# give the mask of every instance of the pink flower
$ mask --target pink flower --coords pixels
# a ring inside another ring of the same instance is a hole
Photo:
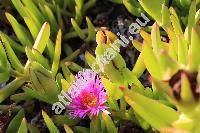
[[[82,72],[79,72],[76,76],[76,78],[74,82],[71,86],[68,92],[69,95],[71,99],[70,100],[69,108],[71,108],[70,113],[73,119],[74,118],[78,117],[83,118],[87,115],[92,116],[96,116],[98,115],[100,111],[104,111],[107,107],[103,104],[106,102],[106,92],[102,83],[99,77],[94,71],[87,69]]]

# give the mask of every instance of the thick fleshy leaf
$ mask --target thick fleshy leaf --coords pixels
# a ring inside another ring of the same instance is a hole
[[[77,124],[80,120],[78,118],[76,119],[71,119],[69,115],[54,115],[54,123],[57,125],[64,125],[73,126]]]
[[[75,126],[74,129],[75,132],[82,133],[89,133],[90,131],[90,129],[85,127],[79,126]]]
[[[81,71],[84,69],[79,65],[73,62],[65,62],[66,66],[71,70],[76,72]]]
[[[14,30],[16,35],[19,40],[24,46],[28,46],[30,47],[32,46],[32,42],[33,42],[30,34],[25,27],[17,22],[17,21],[11,14],[7,13],[6,12],[6,16],[8,20],[12,26]]]
[[[88,27],[88,38],[87,36],[86,41],[90,41],[94,40],[96,33],[94,25],[92,23],[88,17],[86,17],[86,19]]]
[[[142,37],[145,41],[146,42],[149,44],[153,43],[152,42],[151,38],[151,34],[150,34],[143,30],[141,30],[140,33]]]
[[[23,66],[14,52],[10,45],[10,43],[7,37],[8,36],[6,36],[0,32],[1,38],[3,42],[7,42],[5,43],[3,43],[5,50],[7,54],[8,58],[11,63],[11,66],[17,70],[19,72],[24,73],[24,67]]]
[[[197,28],[193,28],[192,31],[191,40],[191,44],[189,52],[190,57],[189,55],[189,66],[191,71],[198,71],[200,62],[200,57],[199,53],[200,45],[200,32],[199,28],[195,27]]]
[[[27,95],[32,98],[35,98],[41,101],[48,103],[53,104],[53,102],[49,100],[45,97],[44,96],[46,95],[43,95],[39,94],[39,92],[35,90],[31,89],[27,87],[23,87],[24,92],[25,90],[26,95]]]
[[[191,102],[191,103],[195,101],[194,96],[193,98],[193,94],[190,83],[186,75],[184,74],[182,74],[181,77],[181,100],[183,100],[183,102],[189,102],[187,103]]]
[[[42,65],[44,67],[48,70],[50,70],[49,61],[48,59],[43,56],[40,52],[35,49],[32,49],[32,52],[30,49],[30,51],[34,56],[34,60],[31,61],[35,61]],[[29,49],[28,47],[27,49]],[[27,52],[26,53],[27,55]]]
[[[28,16],[28,18],[30,18],[34,23],[34,27],[35,25],[38,29],[38,30],[43,26],[41,25],[45,22],[40,22],[39,18],[38,20],[37,18],[33,12],[32,13],[28,7],[24,7],[24,9],[26,12]],[[24,17],[23,16],[23,18],[24,18]]]
[[[44,5],[45,12],[47,17],[48,22],[50,23],[52,27],[51,28],[54,33],[56,32],[57,28],[57,24],[56,19],[52,11],[48,5]]]
[[[160,67],[162,74],[163,80],[168,80],[178,71],[179,67],[176,61],[171,58],[166,51],[163,51],[158,54],[158,59],[160,66]]]
[[[46,22],[45,22],[42,27],[37,37],[33,46],[33,49],[35,49],[41,53],[42,54],[45,49],[49,39],[50,33],[50,25]]]
[[[178,60],[181,64],[186,65],[188,61],[187,57],[188,55],[188,49],[187,42],[185,40],[184,36],[178,36]]]
[[[142,54],[144,62],[145,65],[147,69],[153,77],[158,79],[162,79],[161,71],[159,66],[158,61],[156,57],[157,56],[155,56],[153,51],[149,45],[143,45]]]
[[[142,43],[138,42],[140,41],[134,40],[133,39],[132,43],[135,48],[139,51],[141,52],[142,48]]]
[[[0,30],[0,35],[2,40],[3,40],[2,38],[8,38],[3,41],[6,41],[3,43],[9,43],[10,45],[13,49],[14,50],[24,53],[25,51],[25,47],[21,45],[15,41],[13,40],[15,39],[13,39],[2,32]]]
[[[64,130],[65,128],[66,133],[74,133],[72,129],[67,125],[64,125]]]
[[[26,24],[29,29],[29,30],[31,33],[33,38],[36,39],[37,36],[39,32],[39,29],[35,23],[32,19],[28,17],[24,17],[24,20]]]
[[[188,21],[187,29],[188,28],[187,30],[188,32],[187,36],[188,35],[186,38],[188,39],[186,39],[190,44],[191,40],[191,34],[192,28],[195,24],[195,20],[196,6],[196,1],[194,1],[196,0],[192,1],[189,12]]]
[[[3,43],[6,43],[4,42],[3,41],[2,39],[2,43],[0,40],[0,52],[1,58],[0,59],[1,63],[1,67],[3,64],[3,66],[8,67],[8,62],[5,50],[4,51]],[[0,33],[1,33],[1,32],[0,31]]]
[[[57,97],[59,89],[58,85],[53,76],[52,73],[47,70],[39,64],[35,62],[32,62],[30,65],[29,74],[30,72],[30,79],[33,85],[33,89],[37,90],[42,96],[43,93],[48,100],[49,98],[49,101],[56,101],[57,99]]]
[[[138,78],[140,77],[145,70],[146,69],[145,65],[143,61],[142,54],[140,54],[138,58],[132,71],[134,75]]]
[[[117,129],[114,124],[110,116],[107,114],[103,112],[102,115],[103,120],[107,128],[108,133],[117,133],[118,132]]]
[[[81,29],[78,25],[76,21],[72,18],[71,21],[73,27],[80,38],[84,40],[86,37],[82,30]]]
[[[85,58],[89,66],[93,69],[96,68],[94,67],[99,65],[96,63],[96,58],[91,54],[87,51],[86,50],[85,57]]]
[[[39,129],[30,124],[28,124],[28,128],[30,133],[40,133]]]
[[[99,117],[94,117],[91,119],[90,126],[90,133],[95,133],[99,131],[101,131],[100,126],[100,124]]]
[[[12,120],[8,126],[6,130],[6,133],[11,133],[16,132],[19,128],[21,122],[24,117],[25,113],[24,115],[24,110],[22,110],[24,109],[20,110],[17,114]]]
[[[153,51],[155,55],[158,55],[159,51],[162,49],[161,42],[160,34],[159,27],[157,24],[158,23],[154,23],[152,27],[151,36],[152,43]]]
[[[79,26],[81,24],[83,16],[83,10],[84,0],[75,0],[76,5],[75,8],[76,15],[75,16],[76,21],[78,24]]]
[[[162,7],[162,26],[166,31],[166,28],[172,28],[170,18],[170,13],[168,7],[163,4]]]
[[[138,2],[137,4],[136,1],[128,0],[122,0],[124,5],[131,14],[135,16],[140,16],[140,14],[142,11],[141,7],[140,9]]]
[[[178,119],[178,113],[174,110],[173,109],[162,104],[157,101],[150,99],[142,95],[137,93],[130,90],[125,90],[125,99],[127,102],[136,112],[138,114],[145,120],[149,123],[155,128],[159,130],[162,128],[170,127],[172,123]]]
[[[20,0],[12,0],[12,2],[16,9],[22,17],[27,17],[28,16],[24,8],[24,6]]]
[[[0,90],[0,104],[2,102],[8,97],[16,91],[14,90],[17,90],[21,85],[22,87],[23,83],[27,80],[23,78],[17,78],[11,82],[4,87]]]
[[[50,132],[51,133],[60,133],[56,126],[54,124],[51,119],[46,113],[47,112],[42,111],[42,115],[46,124],[46,125],[48,128]]]
[[[113,99],[118,100],[123,96],[123,94],[119,88],[118,89],[118,85],[116,85],[108,80],[109,79],[103,78],[102,77],[102,81],[104,85],[108,96],[111,96]]]
[[[147,13],[153,17],[157,22],[160,26],[162,23],[162,15],[161,13],[162,9],[162,5],[164,2],[164,0],[150,0],[152,1],[148,0],[139,0],[139,1],[141,5]]]
[[[24,5],[25,6],[34,14],[41,23],[44,22],[44,18],[41,13],[38,9],[37,7],[32,0],[22,0],[22,1]]]
[[[172,8],[170,8],[170,10],[171,16],[170,16],[173,28],[175,33],[177,37],[181,35],[183,35],[182,29],[180,23],[180,22],[175,10]]]
[[[24,117],[19,128],[17,132],[18,133],[28,133],[27,122],[25,118]]]
[[[61,48],[61,41],[62,33],[60,29],[58,32],[58,33],[56,41],[55,51],[54,56],[54,58],[51,70],[53,75],[55,76],[58,70],[60,62]]]
[[[167,31],[169,38],[170,39],[168,52],[170,56],[171,57],[176,60],[177,60],[178,56],[177,58],[178,50],[178,40],[173,30],[168,28]]]

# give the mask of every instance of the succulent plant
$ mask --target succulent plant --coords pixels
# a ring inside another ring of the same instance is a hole
[[[117,118],[124,120],[128,120],[136,124],[139,124],[144,130],[148,130],[150,127],[146,119],[141,118],[140,114],[138,111],[142,111],[142,109],[138,109],[135,113],[132,108],[126,108],[128,104],[133,105],[127,100],[125,102],[124,96],[127,98],[127,94],[133,94],[128,92],[127,88],[132,88],[139,96],[137,97],[138,99],[147,97],[148,101],[155,101],[159,104],[155,106],[164,106],[164,110],[175,115],[176,117],[169,120],[170,121],[174,120],[177,116],[176,112],[171,109],[173,106],[168,100],[167,102],[166,96],[162,95],[156,90],[152,90],[148,87],[144,87],[138,79],[140,75],[142,68],[146,69],[144,65],[139,65],[143,67],[137,69],[138,65],[131,71],[126,67],[126,64],[119,52],[120,47],[121,47],[120,43],[114,43],[117,39],[116,35],[110,31],[102,29],[103,30],[98,31],[96,35],[97,46],[95,52],[96,57],[88,52],[85,53],[85,57],[90,67],[101,75],[101,78],[107,92],[108,97],[107,101],[108,103],[110,114],[114,120]],[[140,104],[147,102],[143,100]],[[132,98],[136,97],[131,95],[130,97]],[[118,105],[117,101],[120,101],[120,104]],[[145,103],[148,105],[150,102]],[[153,110],[156,108],[152,109]],[[115,128],[115,123],[114,126]],[[106,127],[109,128],[111,127]]]
[[[32,48],[30,47],[32,46],[28,46],[25,48],[26,54],[28,59],[24,65],[22,63],[15,53],[11,47],[12,40],[10,42],[9,37],[4,34],[1,33],[1,38],[3,43],[1,44],[2,52],[4,58],[2,58],[3,64],[7,64],[7,67],[3,66],[9,70],[3,73],[7,72],[7,80],[3,79],[2,78],[1,83],[5,83],[10,77],[10,75],[15,78],[15,79],[0,90],[0,96],[1,94],[0,102],[4,101],[7,97],[14,93],[16,89],[20,88],[24,83],[32,83],[31,88],[35,89],[39,95],[44,95],[41,93],[45,93],[44,97],[45,96],[46,96],[52,99],[51,94],[55,96],[58,94],[58,88],[54,78],[56,76],[59,65],[60,60],[61,48],[61,31],[59,31],[56,43],[55,50],[54,58],[52,63],[52,67],[49,66],[50,61],[49,63],[48,61],[42,54],[44,51],[48,42],[50,34],[50,27],[48,23],[44,23],[44,24],[41,29]],[[51,88],[54,90],[48,91],[44,89],[49,89]],[[31,91],[30,91],[25,94],[26,93],[22,93],[22,95],[26,95],[27,93],[31,93]],[[48,101],[51,102],[51,100]],[[48,85],[49,87],[46,86]]]
[[[157,2],[157,6],[162,9],[162,15],[160,16],[156,15],[157,13],[150,9],[145,8],[147,12],[155,18],[157,22],[152,27],[151,35],[143,31],[141,33],[144,39],[142,46],[138,41],[132,42],[136,44],[134,44],[141,52],[140,56],[133,70],[136,74],[139,69],[139,76],[146,68],[151,76],[152,84],[153,89],[158,90],[165,93],[170,102],[174,104],[178,111],[173,110],[166,106],[161,105],[157,102],[153,101],[134,92],[129,90],[125,91],[125,98],[127,102],[131,105],[136,112],[155,128],[161,131],[170,130],[169,128],[173,128],[191,132],[199,132],[198,122],[199,120],[198,115],[199,111],[199,78],[198,80],[200,59],[198,56],[198,52],[200,39],[200,27],[198,23],[199,19],[199,11],[196,12],[196,1],[192,1],[189,13],[187,28],[183,31],[176,13],[173,8],[167,9],[167,7],[161,3]],[[158,23],[168,34],[169,42],[164,42],[161,40],[159,28]],[[157,109],[151,111],[149,110],[154,106],[160,106],[158,111]],[[142,4],[147,6],[147,1]],[[138,68],[142,66],[143,69]],[[142,103],[146,98],[146,101]],[[147,105],[147,100],[149,102]]]
[[[17,132],[22,133],[32,132],[31,133],[40,132],[38,126],[46,125],[45,129],[52,133],[67,132],[89,132],[93,133],[100,132],[116,133],[136,130],[134,126],[139,126],[146,132],[158,131],[161,132],[192,132],[197,133],[200,131],[199,124],[200,73],[200,57],[198,53],[200,41],[200,19],[199,0],[176,0],[172,1],[166,0],[108,0],[116,3],[124,5],[131,14],[138,17],[143,13],[148,13],[152,20],[156,21],[152,26],[148,26],[151,30],[151,34],[146,30],[141,30],[140,34],[144,40],[133,40],[133,45],[139,54],[132,70],[121,54],[127,45],[122,42],[122,36],[119,38],[112,32],[104,28],[96,28],[87,16],[86,21],[82,21],[87,14],[88,9],[95,5],[96,0],[17,0],[9,1],[5,0],[0,3],[0,9],[12,3],[14,8],[18,11],[20,17],[12,15],[14,10],[6,11],[5,16],[12,27],[15,35],[9,30],[0,31],[0,133],[2,129],[7,133]],[[66,44],[75,38],[80,38],[85,44],[73,51],[74,47]],[[146,86],[140,78],[144,77],[152,83]],[[97,44],[94,52],[88,47],[92,46],[95,40]],[[79,54],[85,53],[85,58],[81,57],[81,63],[77,61]],[[65,23],[71,19],[71,24],[68,25]],[[129,46],[128,50],[134,48]],[[79,65],[83,62],[85,65]],[[89,17],[93,18],[93,14]],[[64,55],[61,51],[65,51]]]

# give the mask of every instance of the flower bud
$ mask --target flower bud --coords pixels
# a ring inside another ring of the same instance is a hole
[[[200,98],[199,86],[197,82],[197,73],[192,73],[182,70],[178,71],[169,81],[169,85],[172,87],[172,91],[174,96],[177,100],[181,100],[185,101],[184,100],[188,101],[189,99],[187,98],[190,98],[191,101],[194,97],[194,99],[197,100]]]
[[[104,44],[108,44],[111,45],[116,39],[117,41],[117,36],[113,33],[111,31],[105,30],[101,30],[97,32],[96,37],[96,41],[98,45]]]

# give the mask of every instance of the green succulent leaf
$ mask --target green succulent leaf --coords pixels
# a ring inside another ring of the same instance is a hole
[[[89,0],[88,2],[84,4],[83,9],[84,13],[85,12],[96,4],[96,0]]]
[[[200,62],[200,57],[199,53],[200,45],[199,46],[200,40],[200,32],[199,28],[196,27],[192,29],[191,40],[191,44],[189,52],[190,57],[189,55],[189,66],[191,71],[198,71],[199,66]]]
[[[134,75],[138,78],[142,75],[146,68],[142,57],[142,54],[140,54],[133,69],[132,71]]]
[[[168,8],[163,4],[162,7],[162,27],[166,30],[168,28],[172,29],[172,27],[170,19],[170,13]]]
[[[88,64],[92,69],[96,69],[96,65],[97,67],[98,65],[96,62],[96,58],[91,54],[87,51],[86,50],[85,57],[86,61]]]
[[[38,9],[37,7],[32,0],[20,0],[23,2],[24,6],[26,6],[30,11],[31,13],[32,11],[33,15],[34,13],[38,21],[40,21],[40,23],[44,22],[44,18],[41,13]]]
[[[1,38],[6,38],[8,39],[4,39],[4,43],[9,43],[10,45],[13,49],[14,50],[24,53],[25,52],[25,48],[26,47],[22,46],[15,41],[13,39],[2,32],[0,30],[0,34]]]
[[[108,114],[104,113],[102,113],[102,116],[103,120],[105,123],[108,133],[117,133],[117,129],[114,124],[111,118]]]
[[[64,130],[65,128],[66,133],[74,133],[72,129],[67,125],[64,125]]]
[[[161,40],[160,36],[159,25],[158,27],[157,23],[154,23],[153,27],[152,25],[151,37],[152,43],[153,51],[155,55],[159,55],[158,54],[162,48],[161,44]]]
[[[36,24],[31,18],[27,17],[25,17],[23,18],[26,24],[29,29],[29,31],[30,31],[33,38],[36,39],[37,36],[39,32],[39,26],[38,28]]]
[[[28,95],[29,98],[35,98],[41,101],[48,103],[53,104],[53,102],[49,100],[45,97],[43,96],[45,95],[41,95],[38,91],[31,89],[27,87],[23,87],[24,91],[25,91],[26,95]]]
[[[186,65],[188,61],[187,62],[188,48],[187,43],[184,38],[184,36],[179,36],[178,39],[178,61],[182,64]]]
[[[35,127],[30,124],[28,124],[28,128],[30,133],[40,133],[40,130],[39,132],[38,128]]]
[[[119,88],[118,85],[115,84],[111,82],[107,79],[106,78],[102,78],[102,81],[105,87],[106,91],[108,94],[108,96],[112,97],[113,99],[118,100],[123,96],[123,94]]]
[[[186,37],[189,43],[191,42],[191,34],[192,28],[195,24],[195,20],[196,8],[196,1],[194,1],[196,0],[192,1],[189,12],[188,21],[187,29],[188,28],[187,30],[188,32],[187,36],[188,34],[188,37]]]
[[[61,39],[62,33],[60,29],[58,32],[58,33],[56,41],[55,51],[54,56],[54,58],[51,70],[53,75],[55,76],[58,70],[60,61],[61,49]]]
[[[145,44],[144,46],[143,44],[142,54],[144,61],[144,63],[147,69],[153,77],[158,79],[162,79],[162,77],[161,70],[160,70],[158,61],[155,55],[154,54],[154,53],[151,47],[147,44]]]
[[[65,125],[72,126],[76,125],[79,121],[79,119],[71,119],[69,115],[55,115],[54,117],[54,121],[56,125]]]
[[[191,102],[191,103],[195,101],[194,96],[193,98],[193,93],[188,79],[186,75],[184,74],[182,75],[181,76],[181,99],[185,102],[189,102],[187,103]]]
[[[48,70],[50,70],[50,68],[48,59],[47,59],[37,50],[36,49],[32,49],[29,54],[33,54],[34,55],[34,59],[31,61],[36,61]],[[27,52],[26,53],[27,55]]]
[[[100,124],[99,117],[95,117],[91,119],[90,126],[90,133],[95,133],[101,131],[100,126]]]
[[[47,126],[50,132],[51,133],[60,133],[56,126],[54,124],[51,119],[46,113],[45,111],[42,111],[42,115]]]
[[[71,21],[73,27],[80,38],[84,40],[86,37],[85,35],[75,20],[72,18]]]
[[[50,33],[50,25],[46,22],[45,22],[42,27],[37,37],[33,46],[33,49],[35,49],[41,53],[42,54],[45,49],[49,39]]]
[[[86,19],[88,27],[88,37],[86,38],[86,42],[92,41],[95,37],[96,33],[95,28],[92,23],[88,17],[86,17]]]
[[[82,133],[86,133],[90,132],[90,129],[89,129],[85,127],[79,126],[75,126],[74,129],[75,132]]]
[[[14,30],[16,35],[21,43],[25,46],[27,46],[31,47],[32,45],[33,40],[32,39],[30,34],[25,27],[17,22],[17,21],[11,14],[7,13],[6,12],[6,16],[8,20],[12,26]]]
[[[51,25],[53,33],[54,32],[55,33],[57,29],[57,23],[54,15],[50,8],[46,5],[44,5],[44,10],[46,14],[47,18],[47,19]]]
[[[57,83],[53,77],[52,73],[47,70],[39,64],[35,62],[32,62],[30,65],[29,71],[30,77],[30,79],[33,85],[33,89],[37,91],[42,95],[45,95],[46,98],[50,100],[48,101],[57,101],[57,96],[59,92],[59,88]]]
[[[176,61],[171,58],[166,51],[163,51],[159,53],[158,56],[159,58],[158,59],[160,66],[160,67],[163,77],[162,79],[167,80],[168,80],[178,71],[179,67]]]
[[[12,0],[12,2],[15,7],[19,13],[22,17],[27,17],[28,16],[21,1],[19,0]]]
[[[153,17],[157,22],[160,26],[162,23],[162,15],[161,13],[162,9],[162,5],[164,2],[164,0],[150,0],[152,1],[146,0],[139,0],[139,1],[141,5],[147,13]]]
[[[75,8],[76,15],[75,16],[76,21],[78,24],[79,26],[81,24],[83,16],[83,10],[84,0],[75,0],[76,5]]]
[[[6,36],[0,32],[2,41],[6,43],[3,43],[3,45],[5,49],[10,62],[11,62],[11,66],[17,70],[19,72],[24,73],[24,67],[23,66],[14,52],[10,45],[10,43],[7,37],[8,36]]]
[[[27,123],[25,118],[23,118],[20,126],[17,132],[18,133],[28,133]]]
[[[149,123],[155,128],[159,130],[163,128],[165,128],[170,127],[172,123],[178,119],[178,113],[174,110],[173,109],[162,104],[157,101],[150,99],[136,92],[134,92],[130,90],[127,90],[123,93],[125,93],[125,99],[126,101],[136,112],[138,114],[145,120]]]
[[[122,0],[123,2],[123,3],[127,9],[132,15],[136,16],[140,16],[140,13],[142,13],[141,7],[140,9],[138,2],[137,4],[136,1],[130,0]]]
[[[8,126],[6,130],[6,133],[10,133],[15,132],[19,129],[20,124],[24,117],[25,116],[24,111],[22,108],[12,120]]]
[[[183,34],[182,29],[180,24],[179,19],[176,14],[173,14],[169,17],[171,17],[172,25],[174,29],[174,31],[177,37],[178,36],[179,36]],[[171,12],[174,13],[175,13],[175,11]]]
[[[0,90],[0,103],[4,101],[5,99],[15,92],[15,90],[16,90],[21,86],[23,85],[26,80],[27,79],[21,78],[17,78],[11,82],[4,87]]]

